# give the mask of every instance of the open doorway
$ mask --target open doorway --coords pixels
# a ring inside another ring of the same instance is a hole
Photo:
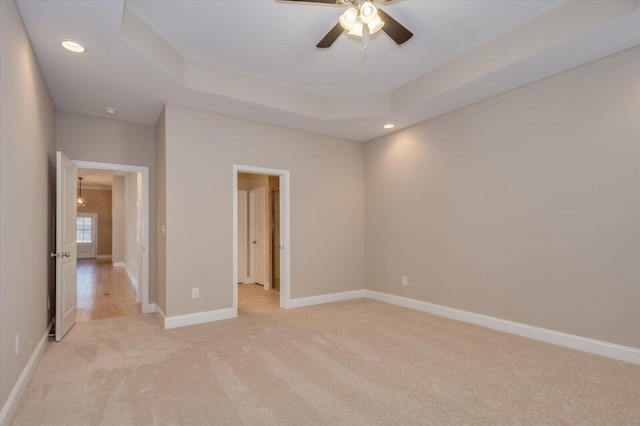
[[[154,312],[154,308],[149,302],[149,257],[147,248],[149,243],[149,179],[147,167],[77,161],[73,161],[77,167],[78,177],[82,177],[82,197],[84,206],[78,205],[78,219],[90,213],[94,214],[96,227],[95,256],[79,259],[77,264],[76,317],[78,321],[142,313]],[[84,231],[85,220],[78,220],[77,238],[89,239]]]
[[[257,313],[280,309],[279,280],[279,269],[273,270],[274,259],[279,253],[279,234],[274,226],[274,211],[279,212],[279,206],[274,208],[274,201],[273,192],[279,189],[279,177],[262,174],[238,173],[238,315]]]
[[[289,281],[289,254],[288,250],[289,212],[288,190],[289,180],[288,171],[257,168],[245,166],[234,166],[234,307],[238,314],[259,313],[287,307],[290,296]]]
[[[76,273],[76,322],[136,314],[141,313],[141,290],[138,285],[141,277],[142,207],[142,174],[138,172],[103,169],[77,168],[79,183],[76,228],[76,238],[78,259]]]

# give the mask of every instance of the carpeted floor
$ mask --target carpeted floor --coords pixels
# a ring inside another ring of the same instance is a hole
[[[163,331],[154,315],[127,316],[77,324],[62,342],[49,344],[14,418],[12,425],[394,425],[402,424],[441,425],[459,424],[480,425],[640,425],[640,367],[374,301],[361,299],[292,310],[243,315],[236,319]]]

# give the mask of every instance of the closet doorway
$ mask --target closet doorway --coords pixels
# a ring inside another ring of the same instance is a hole
[[[287,307],[290,296],[288,276],[289,272],[288,232],[289,228],[288,171],[256,168],[245,166],[234,166],[234,308],[238,314],[257,313]]]

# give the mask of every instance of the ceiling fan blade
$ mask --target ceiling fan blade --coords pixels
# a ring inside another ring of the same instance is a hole
[[[410,39],[414,35],[409,30],[389,15],[380,9],[378,9],[378,14],[384,23],[382,30],[388,35],[399,45],[403,44]]]
[[[324,37],[316,46],[318,48],[329,48],[337,39],[341,35],[344,30],[340,23],[337,23]]]

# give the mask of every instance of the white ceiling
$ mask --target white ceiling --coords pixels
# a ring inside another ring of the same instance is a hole
[[[548,0],[466,0],[452,1],[406,0],[378,5],[415,34],[413,38],[400,47],[382,32],[371,37],[365,54],[361,53],[361,42],[343,34],[330,49],[315,49],[315,44],[333,27],[345,6],[268,0],[239,0],[179,1],[127,0],[62,1],[18,0],[18,6],[57,109],[105,117],[104,107],[118,108],[117,118],[154,125],[165,103],[200,109],[231,116],[365,142],[388,132],[381,125],[393,121],[398,129],[633,46],[640,45],[640,14],[637,0],[578,1]],[[83,55],[71,54],[58,45],[63,38],[79,41],[88,49]]]
[[[83,189],[111,189],[113,184],[113,180],[114,172],[109,170],[91,169],[78,168],[77,173],[78,177],[82,177],[82,185]]]

